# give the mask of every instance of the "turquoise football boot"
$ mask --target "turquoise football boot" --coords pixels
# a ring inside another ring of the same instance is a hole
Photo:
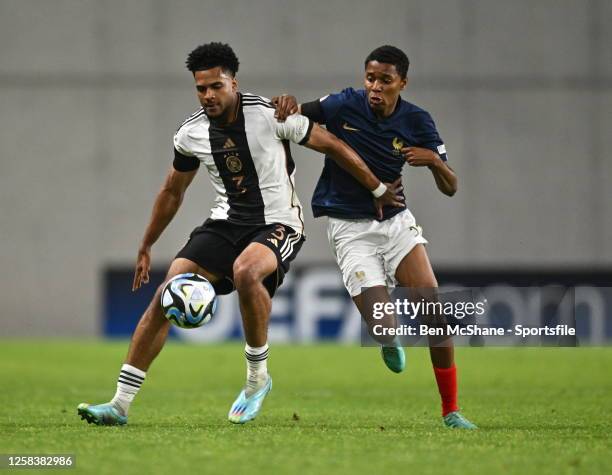
[[[401,346],[397,345],[398,346],[381,346],[381,354],[384,362],[387,367],[392,371],[396,373],[401,373],[405,369],[406,359],[404,350]]]
[[[272,379],[269,375],[265,386],[247,398],[244,388],[234,402],[228,414],[228,420],[233,423],[238,424],[243,424],[255,418],[258,414],[262,406],[263,401],[272,388]]]
[[[111,403],[107,403],[98,405],[90,405],[86,403],[81,403],[78,407],[78,415],[80,415],[82,419],[86,420],[89,424],[93,423],[97,425],[123,425],[127,424],[127,416],[122,416]]]
[[[478,429],[478,427],[465,418],[459,411],[455,411],[450,413],[443,417],[443,421],[445,426],[450,428],[461,429],[473,430]]]

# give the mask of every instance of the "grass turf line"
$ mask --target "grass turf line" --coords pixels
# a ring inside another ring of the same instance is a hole
[[[612,349],[595,348],[559,349],[554,348],[528,349],[457,348],[461,404],[464,414],[481,427],[476,433],[452,431],[442,427],[437,392],[426,348],[407,349],[407,371],[397,376],[386,369],[376,349],[333,345],[301,346],[271,346],[269,366],[275,384],[258,419],[244,426],[231,425],[225,415],[244,381],[243,346],[238,344],[207,346],[168,344],[152,367],[131,410],[127,427],[99,427],[87,424],[75,415],[78,402],[105,403],[114,393],[117,375],[127,348],[126,342],[53,342],[3,341],[0,345],[1,414],[0,425],[0,453],[76,453],[76,473],[168,473],[176,469],[203,472],[235,471],[257,473],[376,473],[382,470],[418,473],[603,473],[612,471],[611,416],[610,412]]]

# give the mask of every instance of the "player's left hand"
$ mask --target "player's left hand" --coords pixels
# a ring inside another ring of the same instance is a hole
[[[409,166],[420,167],[426,166],[431,167],[435,167],[441,159],[438,154],[429,149],[417,147],[405,147],[400,150]]]
[[[140,288],[142,284],[147,284],[149,281],[149,274],[151,258],[150,252],[150,248],[145,247],[139,249],[138,254],[135,270],[134,278],[133,282],[132,291],[135,291]]]
[[[278,122],[284,122],[288,116],[298,112],[298,106],[297,99],[293,96],[285,94],[280,95],[282,96],[276,96],[272,98],[272,102],[276,107],[275,116]]]
[[[383,206],[389,206],[401,208],[405,207],[404,200],[406,199],[400,194],[403,190],[403,186],[401,182],[401,177],[392,183],[383,183],[387,186],[387,190],[380,198],[374,199],[374,204],[378,220],[382,220],[383,216]]]

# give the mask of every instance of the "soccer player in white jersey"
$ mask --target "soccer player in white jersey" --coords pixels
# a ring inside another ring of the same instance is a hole
[[[386,185],[376,178],[357,154],[345,144],[304,116],[296,115],[281,124],[274,119],[274,108],[269,101],[259,96],[239,92],[236,78],[239,62],[230,45],[214,42],[197,47],[188,56],[187,67],[193,74],[201,108],[181,125],[174,138],[175,155],[173,165],[155,201],[151,217],[138,251],[133,290],[148,282],[152,247],[179,209],[186,190],[201,165],[206,168],[217,195],[209,218],[192,232],[188,241],[170,265],[165,282],[181,273],[196,273],[210,280],[218,294],[227,294],[237,289],[246,343],[245,352],[247,368],[246,384],[229,411],[228,418],[232,423],[244,423],[256,417],[273,383],[267,369],[268,350],[267,333],[272,297],[304,241],[303,211],[294,187],[295,166],[290,153],[289,141],[298,143],[333,157],[366,188],[371,191],[380,213],[384,205],[404,207],[394,185]],[[110,402],[98,405],[80,404],[77,413],[89,422],[101,425],[121,425],[127,423],[129,407],[145,379],[147,370],[164,345],[169,329],[169,321],[163,317],[160,302],[161,285],[135,329],[125,362],[120,370],[116,393]]]
[[[400,179],[404,166],[429,168],[439,190],[450,197],[457,191],[457,176],[447,163],[446,149],[428,112],[402,98],[400,94],[407,84],[408,58],[404,52],[387,44],[372,51],[365,60],[364,88],[360,90],[350,88],[298,106],[296,98],[286,95],[275,98],[278,119],[282,121],[292,113],[298,111],[318,123],[325,124],[328,130],[351,146],[363,159],[380,180],[392,182]],[[372,323],[372,303],[389,300],[387,288],[397,285],[416,290],[420,298],[437,299],[437,282],[424,246],[427,242],[409,209],[385,208],[382,219],[369,200],[367,191],[326,156],[324,168],[312,198],[313,215],[328,217],[328,237],[343,276],[344,283],[365,321]],[[430,355],[442,405],[443,423],[450,428],[473,429],[477,428],[459,412],[457,392],[457,373],[451,339],[429,337]],[[398,343],[382,347],[384,361],[392,371],[401,372],[406,364],[403,348]],[[429,321],[441,321],[434,315],[427,315]]]

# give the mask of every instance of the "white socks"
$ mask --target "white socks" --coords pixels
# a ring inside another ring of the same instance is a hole
[[[252,347],[247,344],[245,346],[245,354],[247,365],[247,378],[245,391],[247,397],[249,397],[260,389],[266,384],[268,377],[267,367],[268,349],[268,343],[261,347]]]
[[[116,394],[110,402],[121,415],[127,416],[130,406],[146,377],[146,372],[127,364],[123,364],[118,378]],[[252,347],[247,344],[245,347],[245,356],[247,364],[247,378],[245,391],[247,398],[262,388],[266,383],[268,379],[267,365],[268,351],[268,343],[261,347]]]
[[[130,405],[138,392],[146,376],[146,372],[127,364],[123,364],[118,378],[116,394],[110,402],[121,415],[127,416]]]

